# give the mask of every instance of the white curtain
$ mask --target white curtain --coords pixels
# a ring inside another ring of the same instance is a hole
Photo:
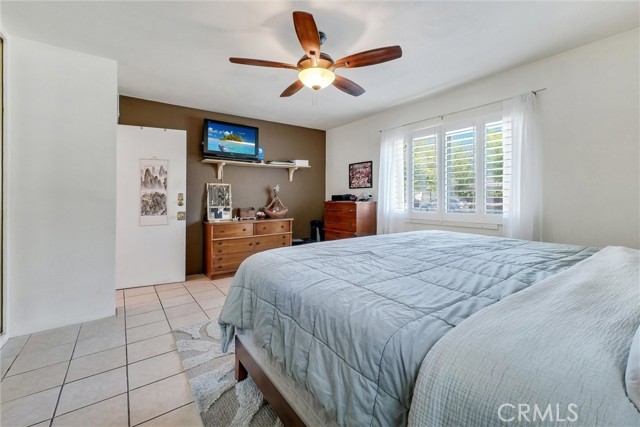
[[[403,210],[399,209],[403,203],[404,197],[404,187],[403,180],[395,179],[403,175],[403,152],[402,147],[404,143],[404,132],[402,128],[396,128],[382,132],[380,152],[379,186],[378,201],[378,234],[386,234],[398,231],[398,222],[403,218]]]
[[[512,238],[541,241],[541,234],[542,184],[539,134],[536,121],[536,97],[532,92],[512,98],[503,102],[504,137],[511,139],[512,154],[510,182],[505,182],[505,208],[503,216],[503,236]]]

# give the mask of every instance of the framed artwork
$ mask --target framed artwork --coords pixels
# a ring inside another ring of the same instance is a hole
[[[207,221],[213,221],[232,220],[232,208],[231,185],[229,184],[206,183],[207,195]]]
[[[140,159],[140,225],[144,226],[149,225],[168,225],[167,199],[168,160],[150,159]]]
[[[349,164],[349,189],[368,188],[372,188],[373,177],[372,168],[372,161],[367,161],[363,162]]]

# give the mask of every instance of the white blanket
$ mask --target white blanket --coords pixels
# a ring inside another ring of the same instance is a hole
[[[517,425],[608,426],[640,426],[640,414],[625,394],[624,375],[632,339],[640,321],[640,251],[619,247],[608,247],[571,268],[548,278],[473,315],[445,336],[432,348],[423,361],[415,388],[409,419],[409,426],[513,426]]]

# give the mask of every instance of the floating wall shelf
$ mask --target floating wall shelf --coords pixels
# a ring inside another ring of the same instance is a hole
[[[238,161],[226,160],[208,159],[204,159],[201,163],[213,164],[216,170],[216,178],[221,181],[223,174],[223,170],[225,166],[257,167],[264,168],[288,169],[289,182],[293,182],[293,173],[299,169],[310,168],[310,166],[298,166],[282,165],[278,165],[263,163],[244,162]]]

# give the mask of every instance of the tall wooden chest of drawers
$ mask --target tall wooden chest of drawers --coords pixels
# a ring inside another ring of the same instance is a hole
[[[377,202],[361,202],[341,201],[339,202],[327,201],[324,204],[324,228],[325,240],[332,240],[373,235],[377,233]]]
[[[291,246],[292,238],[292,219],[270,219],[250,221],[216,222],[204,222],[204,263],[206,276],[212,279],[217,276],[234,274],[237,269],[244,259],[255,253],[270,249],[287,246]]]

